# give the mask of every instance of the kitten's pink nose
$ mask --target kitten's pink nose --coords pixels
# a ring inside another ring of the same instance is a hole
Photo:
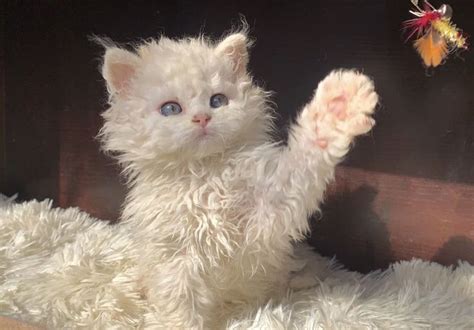
[[[210,121],[212,117],[210,115],[206,114],[196,114],[198,115],[194,115],[192,121],[194,123],[199,123],[201,127],[203,127],[207,126],[208,122]]]

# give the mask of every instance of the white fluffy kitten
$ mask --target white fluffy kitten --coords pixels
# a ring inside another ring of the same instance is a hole
[[[123,211],[122,224],[144,247],[138,254],[144,296],[155,304],[165,327],[202,328],[221,326],[228,312],[244,305],[263,302],[288,286],[290,272],[299,267],[293,255],[293,242],[301,240],[308,229],[308,216],[317,210],[327,182],[333,178],[334,167],[348,151],[354,137],[368,132],[375,123],[370,117],[378,100],[372,82],[365,76],[354,71],[334,71],[320,83],[312,100],[305,106],[291,130],[287,146],[271,142],[272,115],[267,102],[267,94],[254,84],[246,69],[248,61],[248,41],[245,33],[236,33],[215,44],[203,38],[176,41],[165,38],[143,44],[133,53],[120,48],[108,47],[104,59],[103,72],[110,94],[110,108],[104,113],[105,123],[101,132],[105,150],[115,153],[125,170],[130,187]]]

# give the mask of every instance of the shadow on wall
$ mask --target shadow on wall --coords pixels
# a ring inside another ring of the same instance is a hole
[[[455,236],[451,238],[443,245],[432,259],[432,261],[445,265],[457,265],[459,260],[463,260],[468,262],[472,265],[474,265],[474,241],[466,237],[462,236]]]
[[[334,257],[348,269],[365,273],[373,270],[386,268],[393,261],[389,239],[389,234],[385,224],[371,208],[377,192],[374,188],[364,185],[355,190],[339,192],[328,195],[326,202],[321,206],[322,216],[317,215],[312,218],[312,232],[309,238],[309,244],[315,248],[322,256]]]

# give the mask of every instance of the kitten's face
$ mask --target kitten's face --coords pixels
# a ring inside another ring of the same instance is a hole
[[[247,53],[245,36],[239,34],[230,36],[216,47],[209,45],[202,40],[175,41],[164,39],[141,46],[135,55],[120,49],[109,49],[106,55],[103,72],[112,95],[112,107],[103,114],[106,122],[102,131],[106,149],[118,151],[132,161],[149,160],[160,158],[195,159],[222,152],[228,148],[260,138],[264,132],[267,119],[265,111],[265,99],[262,92],[251,84],[251,78],[246,74]]]

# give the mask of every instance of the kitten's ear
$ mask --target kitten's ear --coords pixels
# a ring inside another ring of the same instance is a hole
[[[249,42],[246,35],[243,33],[236,33],[228,36],[216,46],[216,54],[229,57],[234,67],[234,71],[238,74],[243,74],[246,72],[247,66],[249,60],[248,51]]]
[[[110,94],[117,94],[119,95],[127,93],[131,79],[135,76],[139,60],[138,56],[128,51],[114,47],[112,48],[108,48],[104,56],[104,62],[102,68],[102,74],[107,83],[107,87]]]

